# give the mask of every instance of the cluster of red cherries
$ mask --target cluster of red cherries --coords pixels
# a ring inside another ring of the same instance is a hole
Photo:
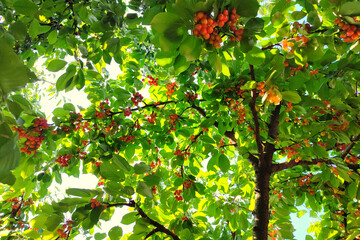
[[[149,75],[147,75],[147,78],[150,80],[148,82],[150,86],[158,86],[158,80],[160,79],[156,78],[155,78]]]
[[[55,161],[55,162],[60,164],[62,168],[63,167],[67,167],[68,166],[68,162],[71,158],[71,155],[66,154],[64,155],[59,155],[59,156]]]
[[[183,185],[184,189],[188,189],[191,188],[191,187],[194,182],[191,180],[185,180],[187,181],[183,182]]]
[[[110,103],[109,99],[106,99],[106,100],[100,103],[100,109],[101,109],[100,111],[96,110],[95,113],[95,117],[98,118],[104,118],[106,114],[107,115],[111,115],[111,110],[109,106]]]
[[[347,23],[340,18],[336,18],[334,22],[342,31],[340,34],[340,38],[344,40],[344,42],[353,42],[359,39],[360,35],[360,27],[359,29],[356,25],[352,25]],[[358,22],[357,18],[355,17],[353,17],[354,21],[357,22]]]
[[[198,37],[209,41],[208,42],[216,48],[220,48],[222,42],[222,38],[221,34],[227,35],[230,39],[230,41],[235,42],[236,40],[241,41],[244,30],[243,28],[238,28],[237,23],[240,16],[236,14],[236,10],[237,9],[233,8],[229,16],[229,11],[226,9],[221,13],[217,16],[217,20],[215,20],[210,16],[203,12],[199,12],[195,13],[194,20],[196,24],[193,30],[193,34]],[[227,25],[230,29],[231,34],[227,32],[229,30],[222,28]]]
[[[68,234],[71,230],[72,229],[71,224],[72,226],[73,222],[72,220],[68,220],[65,225],[64,223],[61,228],[57,229],[57,233],[58,233],[60,239],[63,239],[68,238]]]
[[[133,141],[135,138],[136,137],[131,135],[128,135],[120,137],[120,140],[127,142],[133,142]]]
[[[133,105],[138,106],[138,105],[141,101],[142,103],[143,97],[139,92],[137,92],[131,97],[131,101],[135,104]]]
[[[177,190],[174,192],[175,198],[177,201],[182,201],[183,199],[182,195],[180,194],[182,194],[182,190]]]
[[[32,127],[25,129],[24,128],[20,126],[16,127],[16,126],[12,127],[12,131],[18,132],[19,136],[19,139],[25,138],[24,145],[20,150],[20,151],[25,153],[29,155],[36,152],[39,147],[40,147],[42,142],[45,138],[44,137],[45,131],[43,130],[49,129],[49,125],[47,124],[47,120],[42,118],[36,118]]]

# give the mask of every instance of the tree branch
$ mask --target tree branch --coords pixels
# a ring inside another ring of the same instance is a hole
[[[304,160],[297,162],[296,163],[294,159],[289,162],[285,162],[277,164],[272,164],[272,172],[276,172],[290,168],[300,165],[314,165],[320,162],[324,162],[328,164],[332,164],[333,162],[329,159],[313,159],[310,161],[304,161]],[[339,157],[343,159],[345,159],[346,156],[356,144],[356,141],[360,140],[360,136],[356,136],[352,141],[353,142],[349,143]],[[353,170],[354,171],[358,171],[356,170],[360,169],[360,164],[347,164],[348,168]]]
[[[276,151],[275,144],[272,142],[277,139],[278,135],[279,121],[279,117],[281,106],[282,105],[277,105],[273,111],[268,126],[268,136],[273,140],[271,141],[267,141],[265,145],[264,158],[264,163],[271,172],[272,169],[272,163],[274,152]]]
[[[360,164],[347,164],[348,168],[354,171],[356,171],[360,169]]]
[[[155,107],[163,105],[166,105],[171,103],[175,103],[175,104],[179,102],[180,101],[167,101],[163,102],[150,104],[147,104],[143,106],[129,109],[129,111],[134,112],[132,111],[137,111],[141,109],[147,109],[145,108]],[[120,114],[124,112],[124,109],[123,111],[113,112],[111,112],[111,116],[112,115]]]
[[[148,216],[136,203],[136,209],[141,217],[142,217],[148,220],[151,225],[155,226],[158,232],[162,232],[170,236],[175,240],[180,240],[180,238],[179,237],[164,226],[156,221],[155,221]]]
[[[110,207],[123,206],[134,207],[137,211],[140,216],[145,219],[152,225],[156,228],[146,235],[145,239],[149,238],[149,237],[157,232],[162,232],[170,236],[175,240],[180,240],[180,238],[175,234],[168,229],[163,225],[156,221],[152,219],[142,210],[138,204],[136,204],[134,200],[132,200],[127,203],[116,203],[114,204],[104,203],[105,206]]]
[[[290,162],[285,162],[277,164],[272,164],[272,171],[273,173],[276,172],[290,168],[300,165],[314,165],[320,162],[324,162],[328,164],[330,164],[333,162],[329,159],[313,159],[310,161],[304,161],[304,160],[297,162],[294,160],[288,161]]]
[[[237,146],[237,139],[236,139],[234,131],[227,131],[223,134],[233,143],[236,148]],[[206,118],[207,117],[206,112],[204,109],[198,106],[192,105],[192,108],[196,109],[202,116]],[[214,124],[215,127],[218,128],[218,122],[215,121]]]
[[[279,121],[279,116],[281,107],[280,103],[279,105],[277,105],[272,113],[269,125],[268,126],[269,130],[267,135],[273,139],[277,139],[278,135]]]
[[[270,46],[262,47],[261,50],[275,49],[274,48],[276,47],[274,46],[279,46],[281,49],[281,44],[279,43],[275,43],[277,44],[268,45]]]
[[[159,232],[159,230],[160,229],[156,228],[154,229],[146,235],[145,239],[149,238],[150,237],[156,233],[157,232]]]
[[[258,95],[256,89],[253,89],[251,93],[252,93],[252,99],[250,103],[250,108],[252,113],[254,124],[254,132],[257,146],[258,152],[261,156],[263,153],[263,146],[260,135],[260,128],[258,115],[256,109],[256,99]],[[255,81],[255,74],[253,65],[249,65],[250,70],[249,75],[250,73],[251,80]]]
[[[249,155],[248,159],[250,163],[251,163],[254,168],[256,168],[254,167],[258,164],[258,160],[260,160],[252,154],[250,152]]]
[[[357,136],[353,139],[351,143],[349,143],[341,154],[340,156],[343,160],[345,158],[348,153],[349,155],[349,153],[356,143],[356,140],[357,142],[360,138],[360,135]]]
[[[105,206],[110,207],[125,206],[131,207],[135,207],[135,203],[132,199],[131,201],[128,202],[130,203],[114,203],[116,204],[103,203]]]

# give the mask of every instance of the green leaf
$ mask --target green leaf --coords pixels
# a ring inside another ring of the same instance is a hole
[[[171,52],[167,52],[161,51],[156,54],[156,61],[158,64],[158,65],[163,67],[170,66],[174,63],[175,57],[173,53]]]
[[[310,11],[308,15],[308,21],[312,26],[315,29],[319,28],[321,25],[321,21],[317,11],[315,10],[311,11]]]
[[[355,230],[352,234],[347,237],[346,240],[351,240],[355,239],[357,235],[360,235],[360,230]],[[307,238],[306,240],[308,240]]]
[[[238,14],[242,17],[255,17],[260,6],[257,0],[232,0],[232,2],[231,6],[232,6],[237,9],[237,14]]]
[[[341,15],[352,16],[359,16],[360,14],[360,2],[356,1],[352,1],[354,2],[346,2],[341,5],[340,9],[340,13]]]
[[[68,65],[66,72],[58,78],[58,79],[56,83],[56,89],[59,91],[65,90],[67,88],[71,85],[76,72],[76,68],[74,65],[70,65],[69,67]]]
[[[171,28],[178,28],[182,26],[183,24],[182,20],[181,19],[178,15],[171,13],[167,12],[163,12],[158,14],[152,19],[151,24],[152,28],[156,30],[156,31],[160,33],[164,33],[166,31]]]
[[[13,115],[16,119],[19,118],[20,115],[23,110],[21,106],[16,102],[12,101],[8,99],[6,101],[7,106],[9,110]]]
[[[218,163],[219,167],[220,168],[222,172],[226,173],[230,168],[230,161],[227,157],[226,155],[222,154],[221,153],[218,159]]]
[[[141,234],[147,231],[148,228],[146,224],[144,224],[139,221],[137,221],[133,229],[133,233],[136,234]]]
[[[63,60],[59,59],[54,59],[50,61],[47,67],[48,72],[49,71],[56,72],[60,70],[66,66],[67,62]]]
[[[137,220],[138,219],[138,215],[137,217],[138,213],[136,212],[132,212],[125,214],[122,218],[121,223],[125,225],[127,225],[131,224]]]
[[[264,20],[260,18],[252,18],[246,23],[245,27],[245,31],[251,34],[257,34],[261,33],[264,27]]]
[[[13,51],[13,49],[9,47],[5,39],[0,37],[0,91],[4,93],[9,93],[7,92],[18,90],[31,80],[28,73],[29,71],[27,67],[25,67],[23,63]]]
[[[218,155],[215,156],[212,156],[208,162],[207,167],[207,171],[217,171],[215,167],[213,167],[218,165]]]
[[[54,30],[50,32],[47,38],[47,39],[49,43],[49,44],[53,44],[56,43],[57,39],[57,32],[58,31]]]
[[[279,12],[274,12],[276,13],[272,14],[271,19],[271,21],[274,26],[277,26],[284,22],[285,18],[283,14],[281,13],[283,12],[277,11]]]
[[[213,138],[210,137],[206,135],[201,135],[199,138],[200,140],[208,143],[216,143]]]
[[[114,89],[115,94],[116,92],[116,97],[119,99],[123,100],[127,100],[131,97],[131,93],[130,95],[129,91],[126,90],[121,88],[118,88]]]
[[[111,228],[108,233],[108,235],[110,239],[111,240],[120,240],[123,234],[123,231],[121,227],[117,226],[116,226],[112,228]]]
[[[123,172],[116,164],[105,161],[107,162],[103,162],[100,166],[100,172],[103,178],[119,182],[124,180],[125,178],[125,176]]]
[[[16,179],[15,175],[11,172],[7,172],[9,173],[0,174],[0,182],[7,185],[11,186],[15,184],[16,180]]]
[[[264,51],[256,47],[253,48],[253,49],[246,54],[246,59],[247,63],[248,63],[252,65],[260,65],[264,63],[265,59],[265,55]]]
[[[39,30],[38,29],[40,28],[40,24],[39,23],[35,18],[31,23],[29,27],[29,34],[31,38],[35,39],[38,36],[39,32],[38,34]]]
[[[161,181],[161,177],[160,177],[156,175],[151,174],[149,175],[144,177],[143,179],[147,185],[151,187],[151,186],[158,185],[159,185],[160,181]]]
[[[202,122],[200,126],[204,128],[207,128],[211,126],[215,123],[216,117],[212,117],[207,119],[206,119]]]
[[[353,198],[355,196],[357,189],[357,185],[359,185],[355,182],[357,181],[354,181],[350,183],[346,190],[346,193],[349,198]]]
[[[90,201],[86,198],[65,198],[59,202],[60,204],[71,205],[75,205],[87,203]]]
[[[88,209],[84,207],[80,207],[75,210],[75,211],[72,215],[72,220],[76,223],[77,223],[84,220],[85,219],[89,218],[89,209]]]
[[[242,87],[241,85],[241,89],[250,90],[256,88],[257,84],[256,81],[247,81],[246,84],[245,83]]]
[[[128,144],[125,151],[125,157],[130,160],[134,157],[136,147],[135,144]]]
[[[93,225],[97,224],[98,220],[99,222],[100,215],[103,211],[105,206],[101,205],[100,206],[93,208],[91,212],[90,213],[90,218],[91,222]]]
[[[60,117],[58,118],[69,116],[70,111],[66,110],[62,108],[56,108],[55,110],[54,108],[53,115],[56,117]]]
[[[30,226],[31,224],[32,228],[39,228],[44,226],[47,220],[48,216],[49,215],[39,215],[37,216],[30,221]]]
[[[75,106],[71,103],[66,103],[63,105],[63,109],[66,110],[74,112],[76,111],[75,108]]]
[[[175,74],[179,74],[187,70],[189,67],[191,63],[192,62],[188,62],[184,56],[180,55],[178,55],[175,60],[174,66]]]
[[[15,10],[17,13],[32,17],[34,16],[34,15],[38,10],[38,8],[36,4],[29,0],[18,0],[14,2],[13,6]]]
[[[318,203],[316,201],[315,197],[310,195],[311,194],[307,193],[306,194],[308,201],[309,204],[312,210],[316,212],[318,211]]]
[[[193,35],[188,35],[190,36],[187,36],[180,46],[179,50],[180,54],[184,56],[185,57],[187,61],[194,61],[198,59],[200,55],[201,51],[201,40],[197,37]]]
[[[296,21],[301,19],[305,17],[307,14],[306,12],[302,11],[294,11],[291,15],[293,19],[294,20]]]
[[[95,240],[100,240],[104,239],[107,235],[106,233],[96,233],[94,237],[95,237]]]
[[[209,55],[208,60],[209,58],[209,62],[215,70],[219,73],[223,72],[222,71],[222,63],[220,58],[216,52],[211,52]]]
[[[322,147],[317,144],[316,143],[313,147],[313,152],[316,156],[321,157],[328,157],[328,152]]]
[[[34,19],[30,25],[29,30],[29,35],[33,38],[35,39],[38,35],[48,32],[51,28],[50,26],[46,25],[41,25],[37,19]]]
[[[7,132],[11,131],[8,125],[4,122],[5,123],[0,124],[0,134],[1,132],[0,141],[0,182],[4,183],[9,184],[13,183],[14,178],[12,174],[10,174],[10,170],[11,170],[15,169],[18,165],[20,160],[20,151],[18,146],[17,145],[17,136],[10,136],[6,134]]]
[[[12,95],[11,98],[14,102],[18,103],[21,107],[23,109],[28,112],[32,110],[32,106],[30,102],[21,95],[19,94],[14,94],[16,95]]]
[[[152,20],[156,14],[160,13],[161,11],[162,13],[162,9],[161,5],[156,5],[152,7],[146,9],[143,15],[143,19],[142,23],[145,25],[150,25]]]
[[[144,196],[149,197],[153,197],[153,192],[151,188],[144,182],[138,182],[136,189],[136,192]]]
[[[336,131],[338,132],[333,132],[332,134],[334,137],[335,138],[339,141],[337,142],[348,144],[351,142],[350,139],[350,137],[345,133],[341,131]]]
[[[23,236],[24,235],[32,239],[41,239],[41,235],[38,231],[31,229],[27,229],[29,230],[26,230],[23,232]]]
[[[25,24],[19,21],[16,22],[12,24],[11,23],[9,30],[13,36],[14,36],[16,40],[20,41],[24,41],[27,35],[27,28]]]
[[[143,162],[139,162],[141,163],[135,164],[134,168],[135,172],[135,174],[143,174],[149,172],[151,169],[151,167],[145,163]]]
[[[48,217],[45,223],[45,224],[47,228],[45,228],[49,231],[54,231],[59,225],[63,220],[63,218],[58,215],[52,215]]]
[[[117,165],[120,168],[126,171],[130,171],[131,169],[131,167],[125,158],[124,158],[119,155],[114,154],[112,159],[113,163]]]
[[[66,190],[66,193],[69,195],[77,196],[82,197],[90,197],[94,195],[97,195],[102,193],[102,191],[98,190],[81,189],[79,188],[70,188]]]
[[[129,196],[131,196],[135,193],[134,189],[130,186],[125,186],[122,190],[122,192]]]
[[[224,74],[226,76],[230,77],[231,73],[230,74],[230,70],[226,62],[223,61],[222,64],[222,74]]]
[[[82,55],[82,57],[86,58],[88,55],[88,51],[86,47],[87,46],[79,45],[78,47]]]
[[[283,91],[285,92],[281,92],[282,98],[283,99],[289,102],[297,104],[295,103],[297,103],[301,102],[301,98],[299,94],[295,91]]]

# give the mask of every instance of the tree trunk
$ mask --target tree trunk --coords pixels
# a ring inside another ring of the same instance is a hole
[[[272,173],[272,162],[275,151],[275,144],[266,141],[264,148],[263,143],[259,140],[257,143],[259,151],[259,156],[258,161],[254,160],[251,161],[255,171],[255,178],[256,176],[255,185],[255,202],[254,217],[255,219],[253,231],[253,240],[268,240],[268,229],[269,219],[270,215],[269,208],[270,177]],[[268,135],[270,139],[276,140],[278,135],[279,116],[281,105],[277,105],[273,111],[270,121],[268,125],[269,129],[268,131]],[[253,114],[255,119],[257,118],[257,114],[255,111]],[[252,108],[254,110],[254,102]],[[257,137],[260,139],[260,136]]]
[[[253,231],[253,240],[267,240],[268,238],[269,211],[269,190],[270,192],[269,184],[271,173],[271,168],[269,168],[265,165],[260,165],[258,169],[255,170],[256,177],[255,196],[255,204],[254,215],[255,219]]]

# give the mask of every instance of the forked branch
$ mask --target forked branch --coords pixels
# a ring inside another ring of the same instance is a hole
[[[123,206],[134,207],[140,216],[145,219],[152,225],[156,228],[149,232],[145,238],[146,239],[148,238],[157,232],[162,232],[170,236],[175,240],[180,240],[180,239],[176,234],[172,232],[163,225],[149,217],[142,209],[139,205],[135,203],[136,202],[132,200],[127,203],[117,203],[113,204],[105,203],[105,206],[110,207]]]
[[[236,148],[237,145],[237,139],[236,139],[234,131],[226,131],[224,134],[231,142]],[[199,112],[202,116],[206,118],[207,117],[206,112],[204,109],[198,106],[193,105],[192,108],[193,108]],[[218,122],[215,121],[214,124],[215,127],[218,128]]]

